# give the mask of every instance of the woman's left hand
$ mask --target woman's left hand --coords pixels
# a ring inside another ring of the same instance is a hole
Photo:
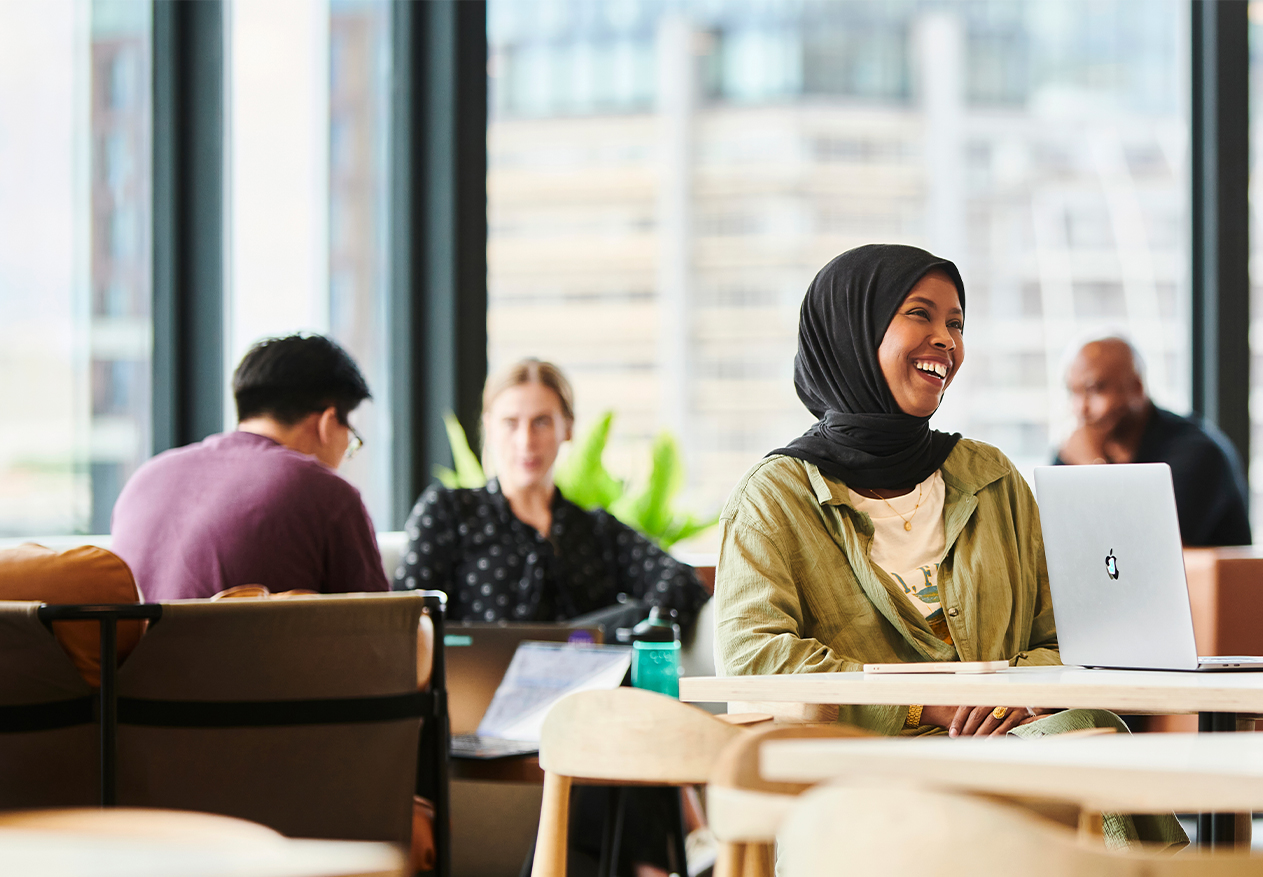
[[[1014,727],[1034,721],[1054,710],[1029,708],[1024,706],[1012,707],[974,707],[962,706],[957,709],[948,730],[949,736],[1002,736]]]

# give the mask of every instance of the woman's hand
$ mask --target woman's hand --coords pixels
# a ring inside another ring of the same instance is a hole
[[[949,736],[1002,736],[1012,728],[1034,721],[1054,711],[1047,709],[1034,709],[1022,706],[1014,707],[926,706],[922,712],[921,723],[947,728]]]

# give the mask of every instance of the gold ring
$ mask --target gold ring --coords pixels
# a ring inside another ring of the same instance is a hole
[[[1007,712],[1007,708],[1003,706],[996,706],[993,710],[991,714],[993,718],[999,720],[1004,718]]]

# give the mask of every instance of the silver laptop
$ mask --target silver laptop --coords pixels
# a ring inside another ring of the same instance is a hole
[[[1036,467],[1035,481],[1062,663],[1092,667],[1177,670],[1263,670],[1263,656],[1197,656],[1171,472],[1166,463]]]

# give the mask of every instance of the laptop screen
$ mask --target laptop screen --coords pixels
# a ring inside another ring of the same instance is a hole
[[[584,645],[528,641],[520,644],[476,732],[481,736],[538,742],[544,717],[553,704],[568,694],[584,690],[617,688],[627,674],[631,660],[631,648],[624,646]]]

